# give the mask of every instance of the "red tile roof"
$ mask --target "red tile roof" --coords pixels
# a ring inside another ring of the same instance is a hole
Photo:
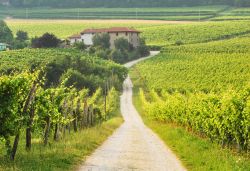
[[[69,37],[70,38],[72,39],[77,38],[81,38],[81,35],[79,34],[75,34]]]
[[[133,28],[121,27],[111,27],[113,28],[110,28],[106,29],[108,28],[96,29],[85,29],[85,30],[81,32],[81,34],[88,33],[103,33],[103,32],[107,33],[122,32],[128,32],[139,33],[141,32]]]

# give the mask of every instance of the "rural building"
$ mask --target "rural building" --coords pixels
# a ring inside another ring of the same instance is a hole
[[[8,49],[8,45],[4,43],[0,43],[0,51],[3,51]]]
[[[80,35],[74,35],[69,37],[70,43],[72,44],[76,42],[84,42],[84,44],[88,46],[92,46],[93,44],[93,40],[92,40],[95,34],[108,33],[110,37],[110,43],[111,47],[109,48],[113,49],[115,47],[114,43],[116,39],[120,38],[124,38],[128,40],[128,42],[134,46],[134,47],[138,47],[139,45],[139,36],[141,32],[137,30],[132,28],[122,27],[112,27],[114,28],[102,29],[87,29],[81,32]]]
[[[69,37],[70,43],[71,45],[77,42],[81,42],[82,41],[81,36],[80,34],[77,34],[73,35]]]

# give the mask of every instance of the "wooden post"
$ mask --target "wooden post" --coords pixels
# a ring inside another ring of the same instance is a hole
[[[48,115],[45,119],[46,124],[45,128],[44,139],[44,145],[46,146],[48,143],[49,138],[50,126],[51,122],[50,124],[50,118]]]
[[[85,99],[84,104],[84,115],[83,120],[84,126],[87,126],[87,120],[88,108],[87,99]]]

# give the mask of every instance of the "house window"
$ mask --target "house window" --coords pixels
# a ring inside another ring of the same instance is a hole
[[[117,32],[116,35],[117,36],[120,34]]]
[[[126,36],[128,36],[128,32],[126,32]]]

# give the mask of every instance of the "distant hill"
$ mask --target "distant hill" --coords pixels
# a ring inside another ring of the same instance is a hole
[[[73,7],[84,7],[88,8],[93,7],[105,7],[110,8],[114,7],[115,8],[119,7],[123,8],[132,7],[175,7],[190,6],[211,5],[220,5],[241,6],[245,7],[246,6],[250,6],[250,0],[0,0],[0,4],[8,4],[8,1],[11,6],[18,7],[61,7],[59,8],[68,7],[66,8]]]

